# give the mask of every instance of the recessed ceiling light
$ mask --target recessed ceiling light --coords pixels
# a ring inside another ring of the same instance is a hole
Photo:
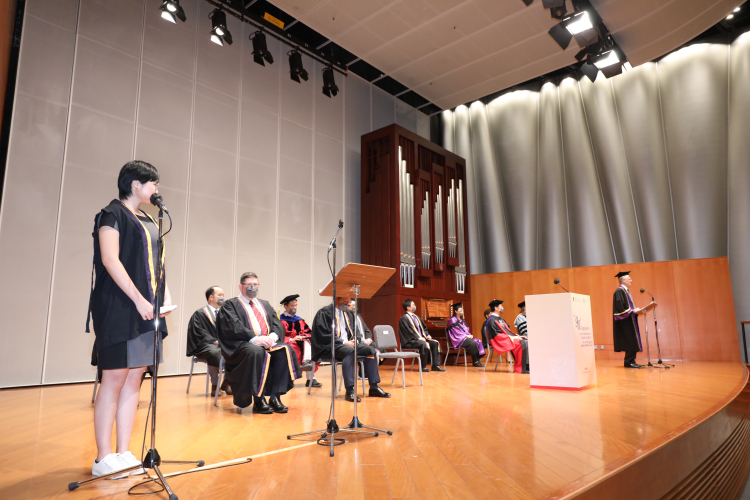
[[[735,13],[740,11],[740,7],[736,7],[733,11],[734,13],[735,11]]]
[[[733,14],[729,14],[726,18],[728,20],[733,18],[734,16]]]

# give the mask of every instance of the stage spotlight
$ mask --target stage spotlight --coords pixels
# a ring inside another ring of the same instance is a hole
[[[334,71],[331,64],[322,71],[323,77],[323,86],[322,90],[323,94],[330,98],[337,95],[338,91],[338,88],[335,83],[334,75]]]
[[[526,6],[528,6],[532,4],[534,0],[522,0]]]
[[[563,23],[559,23],[550,28],[548,33],[563,50],[567,49],[571,40],[573,36],[566,28]]]
[[[264,61],[273,64],[274,60],[269,50],[268,52],[265,34],[261,31],[256,32],[252,35],[250,37],[252,41],[253,49],[254,61],[262,66],[265,66]]]
[[[733,14],[729,14],[726,18],[728,20],[732,19],[734,16]]]
[[[176,18],[179,18],[182,22],[186,22],[186,17],[183,9],[180,5],[178,0],[164,0],[162,4],[159,8],[162,18],[173,23],[176,23]]]
[[[542,0],[543,8],[550,10],[551,17],[560,20],[564,18],[567,12],[565,0]]]
[[[621,63],[621,61],[618,55],[614,49],[612,49],[593,56],[593,63],[598,69],[603,69],[616,64]],[[591,57],[588,59],[592,59]]]
[[[599,70],[596,66],[587,62],[583,62],[585,63],[579,68],[585,76],[586,76],[593,82],[596,80]]]
[[[224,41],[231,46],[233,42],[231,34],[226,26],[226,15],[222,10],[217,8],[209,16],[212,22],[212,28],[210,36],[210,40],[218,45],[223,46]]]
[[[560,23],[552,27],[548,32],[562,49],[566,49],[568,46],[572,37],[575,36],[579,46],[584,47],[598,41],[598,35],[591,21],[591,17],[587,11],[580,11],[562,19]]]
[[[289,57],[290,74],[290,78],[298,83],[301,83],[300,78],[308,82],[308,75],[307,71],[303,67],[301,54],[296,48],[288,53]]]
[[[734,13],[735,11],[735,13],[740,11],[740,7],[736,7],[733,11]]]

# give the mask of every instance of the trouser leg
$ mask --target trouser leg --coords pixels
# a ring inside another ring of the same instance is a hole
[[[355,383],[354,378],[353,372],[354,354],[352,350],[342,361],[342,365],[344,384],[347,390],[353,389]]]
[[[528,372],[529,368],[528,340],[526,339],[521,339],[521,343],[523,351],[522,360],[522,367],[524,372]]]
[[[295,378],[290,371],[289,364],[290,358],[294,356],[294,351],[290,348],[288,349],[278,350],[269,352],[269,357],[267,361],[269,365],[267,378],[263,393],[266,396],[279,396],[286,393],[293,386],[293,382]]]
[[[440,355],[440,346],[438,341],[434,340],[428,340],[427,343],[431,352],[432,358],[432,367],[439,367],[441,362]]]
[[[218,384],[218,379],[219,369],[220,368],[209,365],[208,367],[208,371],[211,382],[214,386]]]
[[[376,386],[380,381],[378,366],[376,359],[367,358],[363,358],[365,371],[370,386]]]
[[[512,351],[515,360],[514,365],[514,372],[518,374],[523,373],[523,368],[521,360],[523,359],[523,348],[520,342],[514,342],[514,347]]]
[[[638,351],[625,351],[624,365],[627,366],[631,364],[631,363],[635,363],[637,352]]]
[[[475,342],[473,338],[468,338],[463,341],[462,346],[471,357],[473,362],[478,362],[480,357],[479,355],[477,342]]]

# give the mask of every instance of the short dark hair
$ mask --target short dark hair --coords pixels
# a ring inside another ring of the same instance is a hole
[[[504,302],[496,299],[489,303],[489,307],[491,310],[493,312]]]
[[[403,301],[402,306],[405,312],[408,308],[412,302],[415,302],[411,299],[407,299]]]
[[[491,314],[492,311],[490,309],[486,309],[484,312],[484,316],[487,317]]]
[[[218,289],[218,286],[212,286],[208,288],[205,293],[206,301],[208,301],[210,297],[210,296],[214,295],[214,292],[217,287]]]
[[[138,181],[143,184],[153,181],[159,181],[159,175],[157,169],[152,165],[146,162],[137,160],[133,160],[125,164],[119,172],[118,181],[119,199],[124,200],[128,198],[132,195],[132,181]]]
[[[241,275],[240,280],[240,284],[242,284],[245,280],[249,278],[253,278],[259,281],[257,274],[253,272],[246,272]]]

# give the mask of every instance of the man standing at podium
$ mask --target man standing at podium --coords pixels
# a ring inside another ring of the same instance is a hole
[[[637,316],[641,310],[635,307],[630,293],[628,289],[632,284],[632,280],[628,272],[619,272],[615,277],[619,279],[620,285],[614,294],[613,303],[614,318],[613,323],[614,352],[625,352],[624,363],[625,368],[640,368],[644,367],[635,362],[637,353],[642,351],[642,347],[638,325]]]

